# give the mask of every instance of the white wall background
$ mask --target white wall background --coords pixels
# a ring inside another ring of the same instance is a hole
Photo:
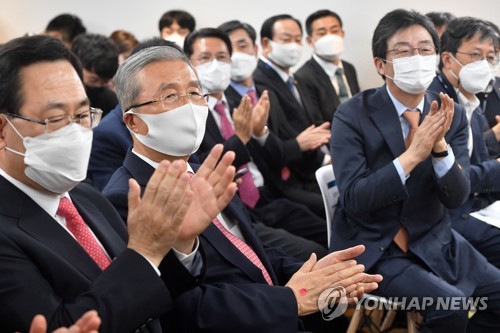
[[[214,27],[228,20],[237,19],[249,23],[259,32],[263,21],[273,15],[287,13],[304,22],[309,14],[319,9],[329,9],[338,13],[344,21],[344,29],[346,33],[346,50],[343,58],[351,62],[356,66],[362,90],[382,84],[374,69],[371,54],[371,39],[374,28],[385,13],[397,8],[414,9],[424,13],[431,11],[449,11],[458,16],[473,16],[489,20],[500,26],[500,0],[421,0],[415,1],[393,0],[260,0],[241,1],[235,0],[186,0],[182,1],[138,0],[84,0],[80,1],[62,0],[0,0],[0,44],[27,33],[41,33],[50,19],[61,13],[70,13],[78,15],[83,21],[88,31],[108,35],[116,29],[125,29],[135,34],[139,40],[158,35],[158,20],[164,12],[171,9],[183,9],[196,16],[197,28]],[[310,50],[306,45],[302,62],[309,58]]]

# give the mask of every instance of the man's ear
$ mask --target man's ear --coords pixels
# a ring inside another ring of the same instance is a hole
[[[446,51],[443,51],[440,56],[441,61],[442,63],[442,67],[447,69],[451,68],[452,65],[455,61],[452,56],[450,52]]]
[[[0,150],[5,148],[6,147],[4,131],[5,126],[9,125],[7,123],[6,117],[3,113],[1,114],[0,115]]]
[[[311,37],[309,36],[306,37],[306,41],[312,50],[313,48],[314,50],[314,43]]]
[[[385,74],[385,61],[382,59],[378,57],[377,57],[375,58],[374,59],[374,64],[379,75],[384,76]]]
[[[135,115],[128,113],[123,115],[123,120],[128,129],[136,133],[139,133],[139,131],[137,127],[136,119],[139,119],[136,117],[133,116]]]

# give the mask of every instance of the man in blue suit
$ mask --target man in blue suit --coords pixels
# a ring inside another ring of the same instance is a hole
[[[482,209],[498,199],[500,190],[500,159],[490,159],[483,135],[483,126],[485,121],[479,99],[474,95],[485,90],[492,80],[491,66],[497,65],[498,37],[493,29],[485,22],[479,19],[465,17],[452,20],[442,37],[440,71],[433,81],[429,89],[435,92],[442,92],[447,94],[464,107],[469,123],[468,151],[470,158],[470,179],[471,185],[469,197],[466,203],[455,209],[449,210],[453,228],[460,233],[488,259],[495,267],[500,267],[500,230],[471,216],[470,213]]]
[[[274,249],[263,247],[251,227],[250,217],[241,201],[235,197],[224,210],[226,204],[219,199],[212,207],[218,211],[217,218],[212,220],[204,211],[199,213],[208,219],[209,225],[199,238],[204,254],[205,275],[199,287],[178,296],[164,326],[165,330],[179,332],[207,331],[218,332],[253,332],[257,331],[290,332],[297,330],[298,317],[318,312],[317,299],[322,291],[332,285],[340,285],[357,295],[374,288],[381,277],[362,274],[363,269],[347,258],[359,255],[363,250],[362,246],[329,255],[317,262],[314,255],[305,264]],[[207,103],[194,69],[185,55],[175,49],[167,47],[154,47],[143,50],[129,58],[120,68],[116,77],[116,87],[120,102],[125,111],[124,119],[133,136],[134,145],[125,158],[124,165],[112,177],[103,192],[122,214],[126,214],[128,183],[133,176],[142,186],[148,181],[160,161],[179,159],[186,161],[198,148],[203,138],[208,110]],[[219,159],[222,149],[222,145],[217,145],[203,164],[214,165]],[[219,164],[230,165],[235,157],[233,152],[227,152]],[[211,171],[202,165],[193,176],[192,182]],[[203,201],[206,193],[194,191],[194,202]],[[196,248],[196,243],[194,239],[185,243],[186,248]],[[196,167],[189,166],[183,170],[192,173]],[[219,186],[215,186],[211,191],[220,192]]]
[[[425,92],[435,75],[436,51],[439,41],[430,19],[418,13],[399,9],[386,14],[375,29],[372,41],[374,63],[379,74],[384,78],[386,85],[360,93],[339,107],[333,120],[331,148],[340,195],[339,204],[334,217],[332,239],[333,250],[359,243],[366,244],[367,250],[359,259],[369,271],[383,274],[384,280],[376,293],[390,297],[414,297],[420,304],[419,310],[424,317],[421,332],[497,332],[500,326],[500,271],[492,265],[459,234],[451,229],[448,208],[457,208],[465,202],[470,192],[469,161],[467,150],[467,120],[463,108],[453,103],[452,99],[444,94]],[[436,305],[440,297],[488,297],[486,310],[477,312],[469,321],[467,308],[451,309]],[[422,307],[423,297],[432,297],[433,304]]]

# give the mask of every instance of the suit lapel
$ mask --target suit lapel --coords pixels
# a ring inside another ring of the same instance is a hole
[[[372,104],[374,108],[370,115],[371,118],[375,125],[383,136],[386,143],[389,147],[394,157],[401,155],[405,150],[405,145],[402,133],[401,124],[395,108],[386,90],[386,86],[385,85],[379,89],[373,98],[374,100]]]
[[[224,139],[211,112],[210,111],[207,118],[206,129],[206,134],[204,135],[210,135],[215,142],[216,143],[224,143]]]
[[[70,234],[30,198],[26,196],[22,203],[23,210],[22,214],[19,218],[19,228],[21,229],[65,259],[69,264],[73,266],[90,280],[92,280],[100,274],[101,270],[93,260]],[[15,191],[20,191],[16,187]]]

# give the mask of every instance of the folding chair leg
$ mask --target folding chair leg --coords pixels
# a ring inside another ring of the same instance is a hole
[[[416,324],[417,314],[414,310],[412,311],[408,311],[407,314],[407,321],[408,333],[417,333],[417,326]]]
[[[347,333],[356,333],[357,330],[362,317],[362,313],[363,309],[356,309],[350,321],[350,323],[346,332]]]

